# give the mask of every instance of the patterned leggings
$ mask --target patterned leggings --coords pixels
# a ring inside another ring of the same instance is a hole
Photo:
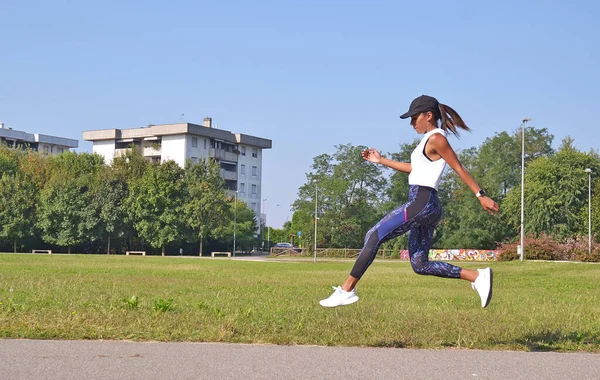
[[[399,207],[388,214],[366,233],[363,247],[350,274],[357,279],[361,278],[374,259],[381,244],[389,240],[408,232],[409,254],[412,267],[416,273],[424,275],[431,275],[448,278],[460,278],[461,268],[444,262],[435,262],[429,261],[428,256],[435,228],[441,217],[441,208],[436,190],[428,187],[411,185],[409,192],[409,202]]]

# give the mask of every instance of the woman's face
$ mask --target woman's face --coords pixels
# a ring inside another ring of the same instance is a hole
[[[433,115],[429,112],[425,113],[420,113],[411,117],[411,121],[410,123],[418,134],[423,134],[427,132],[432,129],[432,124],[429,122]]]

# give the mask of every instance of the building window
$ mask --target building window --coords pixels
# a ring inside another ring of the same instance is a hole
[[[252,195],[256,195],[257,193],[257,186],[256,184],[252,184]]]
[[[198,162],[198,158],[196,157],[191,157],[193,163],[197,163]]]
[[[204,139],[204,149],[207,149],[207,139]]]
[[[257,211],[256,206],[257,208],[257,204],[256,202],[252,202],[251,205],[251,209],[256,212]]]
[[[257,176],[257,166],[252,166],[252,176]]]
[[[258,150],[257,148],[253,148],[252,151],[252,156],[253,158],[257,158],[258,154]]]
[[[240,190],[239,190],[241,194],[245,193],[245,183],[240,183]]]
[[[191,141],[192,147],[193,148],[197,148],[198,146],[198,138],[196,137],[192,137]]]
[[[49,147],[47,146],[43,146],[43,153],[47,155],[48,153],[49,155]]]
[[[64,153],[64,148],[60,147],[58,148],[57,149],[57,153],[60,154]]]
[[[242,156],[246,156],[246,148],[247,147],[243,146],[241,148],[241,154]]]
[[[243,163],[241,166],[241,171],[240,171],[242,175],[245,175],[245,166]]]

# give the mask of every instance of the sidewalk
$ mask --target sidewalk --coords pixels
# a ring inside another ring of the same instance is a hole
[[[198,343],[169,343],[113,341],[66,341],[0,340],[0,376],[3,380],[138,379],[150,380],[167,379],[358,379],[441,379],[445,380],[464,379],[600,379],[600,354],[573,353],[452,350],[415,350],[409,349],[293,346]]]

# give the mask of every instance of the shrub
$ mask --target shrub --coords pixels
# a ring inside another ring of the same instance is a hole
[[[600,248],[598,244],[594,243],[592,255],[588,254],[588,236],[575,236],[562,241],[555,239],[548,235],[542,234],[538,237],[528,236],[525,237],[525,259],[530,260],[566,260],[589,261],[600,261],[597,256],[600,256]],[[519,259],[517,252],[517,246],[521,243],[518,237],[513,240],[498,244],[497,249],[499,252],[498,261],[509,261]]]

